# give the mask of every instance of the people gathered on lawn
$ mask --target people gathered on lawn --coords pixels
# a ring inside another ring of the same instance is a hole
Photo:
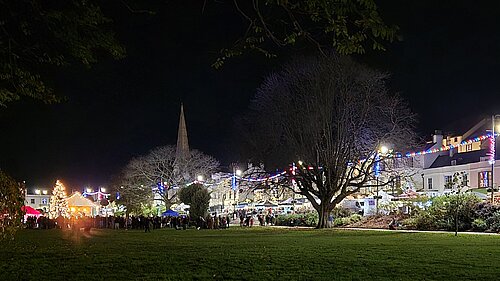
[[[199,230],[204,229],[224,229],[229,228],[231,222],[239,223],[240,227],[251,227],[258,224],[260,226],[270,226],[275,225],[276,221],[275,215],[271,213],[266,214],[242,210],[238,210],[230,214],[223,214],[211,213],[204,217],[199,217],[195,219],[187,215],[173,216],[129,216],[99,216],[91,217],[83,215],[66,218],[61,216],[55,219],[50,219],[46,216],[32,217],[27,218],[25,224],[25,228],[36,229],[50,229],[54,228],[65,229],[75,229],[88,231],[92,228],[97,229],[119,229],[142,230],[147,233],[153,230],[164,228],[171,228],[179,230],[184,230],[193,227]]]

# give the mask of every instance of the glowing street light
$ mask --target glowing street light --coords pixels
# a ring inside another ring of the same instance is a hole
[[[389,148],[386,146],[384,145],[380,147],[380,153],[385,154],[387,154],[389,152]]]
[[[47,190],[43,190],[42,192],[45,196],[46,194],[47,196],[48,192]]]
[[[36,189],[35,192],[35,194],[39,195],[41,193],[40,189]]]
[[[237,176],[241,176],[242,174],[242,170],[238,169],[237,169],[235,173]]]
[[[100,188],[101,192],[106,192],[106,189],[102,187]]]
[[[197,177],[197,181],[202,182],[204,179],[202,175],[198,175]]]
[[[88,193],[92,192],[92,189],[91,188],[87,188],[86,191]]]

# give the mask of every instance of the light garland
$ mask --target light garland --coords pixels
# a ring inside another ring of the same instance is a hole
[[[282,172],[272,176],[261,178],[256,179],[248,178],[244,178],[239,176],[235,176],[236,179],[249,182],[262,182],[274,179],[279,177],[287,173],[284,171]]]
[[[489,155],[490,157],[489,164],[492,165],[495,163],[495,137],[491,137],[493,138],[490,138],[490,146]]]
[[[442,152],[447,151],[451,149],[460,147],[474,143],[483,141],[489,138],[492,142],[492,145],[490,147],[490,154],[494,155],[495,150],[494,145],[494,141],[491,134],[487,134],[464,141],[456,145],[446,145],[439,148],[430,149],[416,152],[409,152],[404,155],[407,157],[412,157],[434,153]],[[214,183],[209,184],[202,181],[198,181],[196,180],[189,183],[185,184],[185,186],[189,186],[193,184],[202,184],[205,186],[211,186],[220,184],[223,180],[231,179],[231,186],[234,190],[237,185],[237,181],[256,182],[263,182],[275,179],[284,175],[287,173],[285,170],[274,175],[260,178],[246,178],[233,174],[229,176],[222,178],[220,182]],[[297,168],[294,163],[292,168],[290,169],[294,175]],[[391,154],[391,155],[399,158],[403,156],[401,153]],[[308,170],[315,169],[311,166],[307,166]],[[178,189],[178,186],[173,186],[172,189]],[[303,166],[305,168],[306,166],[299,164],[299,166]]]
[[[98,192],[84,192],[83,191],[82,196],[93,196],[97,194],[97,195],[102,196],[107,196],[105,197],[112,195],[109,193],[104,193],[100,191],[96,191]]]
[[[451,149],[456,148],[474,143],[482,141],[489,138],[493,140],[492,135],[488,134],[464,141],[457,145],[446,145],[439,148],[431,149],[426,150],[417,152],[410,152],[406,153],[406,157],[412,157],[434,153],[440,152],[447,151]]]

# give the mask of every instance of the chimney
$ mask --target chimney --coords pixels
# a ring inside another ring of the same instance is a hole
[[[443,135],[441,130],[435,130],[433,137],[433,143],[438,144],[440,145],[438,146],[442,146],[443,144]]]
[[[450,158],[454,156],[455,152],[455,148],[451,148],[449,151],[449,156]]]

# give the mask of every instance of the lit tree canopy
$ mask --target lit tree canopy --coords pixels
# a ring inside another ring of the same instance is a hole
[[[125,198],[127,193],[135,193],[139,187],[149,191],[155,190],[161,197],[168,209],[176,198],[176,193],[175,189],[182,187],[197,180],[197,176],[203,176],[206,180],[218,168],[219,164],[217,160],[197,150],[190,150],[188,157],[177,157],[175,146],[168,145],[153,149],[146,155],[135,158],[130,161],[124,170],[123,178],[124,182],[122,191]],[[123,190],[128,188],[130,190]],[[140,194],[145,193],[141,191]]]
[[[49,217],[54,219],[60,217],[60,216],[65,217],[69,217],[69,211],[68,207],[66,189],[62,182],[58,180],[57,179],[55,186],[53,190],[53,194],[50,199],[49,210]]]
[[[374,177],[374,167],[392,155],[379,153],[380,145],[388,145],[395,151],[402,151],[405,146],[410,145],[414,137],[414,116],[398,96],[388,94],[385,84],[387,74],[370,69],[346,57],[330,54],[328,57],[319,56],[301,59],[288,64],[280,71],[269,76],[258,90],[258,94],[252,105],[252,109],[245,122],[245,137],[250,144],[256,160],[274,160],[274,165],[285,167],[292,163],[297,163],[297,169],[288,177],[295,180],[299,192],[308,198],[321,217],[317,227],[326,227],[328,214],[335,206],[347,196],[356,192],[362,187],[369,186]]]
[[[22,221],[23,213],[21,209],[24,204],[23,192],[20,185],[13,179],[2,171],[0,169],[0,240],[14,237],[13,235],[20,225]]]
[[[196,183],[182,188],[179,191],[179,200],[184,203],[190,205],[190,215],[192,219],[196,219],[199,217],[205,217],[209,206],[210,198],[210,194],[207,189],[201,184]]]

